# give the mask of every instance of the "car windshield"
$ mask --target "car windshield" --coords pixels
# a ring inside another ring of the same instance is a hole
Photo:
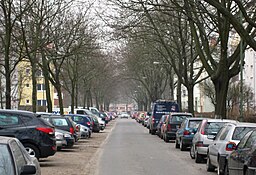
[[[189,116],[185,115],[176,115],[178,116],[173,116],[171,120],[173,122],[181,122]]]
[[[249,132],[249,131],[253,129],[252,127],[236,127],[233,134],[232,139],[233,140],[239,140],[239,141],[243,138],[245,134]]]
[[[0,174],[3,175],[14,175],[13,161],[12,160],[10,152],[9,153],[7,145],[1,144],[0,145]]]
[[[217,134],[217,133],[220,129],[225,123],[226,122],[208,122],[205,128],[205,135],[213,134]]]
[[[201,121],[202,120],[190,120],[188,126],[188,128],[198,128],[198,126]]]

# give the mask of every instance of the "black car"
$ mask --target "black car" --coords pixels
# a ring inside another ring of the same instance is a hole
[[[76,125],[74,123],[71,119],[72,118],[66,117],[68,116],[54,115],[42,115],[42,119],[43,118],[47,121],[51,123],[55,128],[70,132],[71,134],[75,139],[75,141],[78,141],[78,134],[76,129]],[[72,143],[69,143],[72,145],[68,146],[71,147],[73,146]]]
[[[56,151],[56,147],[55,132],[54,127],[48,122],[44,120],[37,114],[31,112],[18,110],[0,110],[0,135],[3,136],[15,137],[15,138],[19,139],[31,156],[38,158],[45,158],[54,155]]]
[[[154,134],[156,133],[156,128],[160,119],[161,119],[162,115],[169,114],[171,112],[179,112],[179,107],[177,103],[173,101],[165,100],[158,100],[153,103],[152,115],[149,120],[149,133]]]
[[[228,160],[228,166],[225,167],[225,173],[231,175],[254,175],[256,172],[256,159],[255,161],[256,155],[256,130],[251,130],[253,131],[250,131],[242,138],[237,146],[233,152],[229,155]]]

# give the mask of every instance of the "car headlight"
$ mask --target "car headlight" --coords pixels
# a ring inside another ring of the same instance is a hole
[[[63,134],[61,133],[56,133],[58,134],[55,133],[56,140],[57,139],[63,139]]]
[[[71,135],[66,133],[65,135],[64,133],[64,137],[66,137],[70,138],[71,136]]]

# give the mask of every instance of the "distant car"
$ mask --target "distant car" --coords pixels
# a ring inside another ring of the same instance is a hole
[[[64,130],[61,130],[55,129],[55,133],[56,143],[57,150],[60,150],[67,145],[67,142],[65,138],[64,137],[64,133],[62,131]]]
[[[77,124],[81,126],[80,127],[81,138],[90,138],[91,136],[91,132],[93,131],[89,130],[91,129],[83,125],[79,124]]]
[[[164,129],[162,131],[163,140],[166,142],[169,142],[169,140],[176,140],[176,133],[178,129],[179,129],[181,124],[186,118],[190,118],[194,116],[190,113],[174,112],[173,112],[168,115],[167,116],[162,126],[163,127],[164,125]]]
[[[124,112],[123,112],[119,115],[121,119],[122,118],[127,118],[127,120],[130,116],[128,113]]]
[[[176,102],[167,100],[158,100],[153,103],[152,115],[149,120],[148,122],[149,124],[149,133],[151,134],[155,134],[156,132],[156,128],[160,119],[161,119],[162,115],[166,115],[170,113],[171,112],[179,112],[179,106]]]
[[[191,118],[186,118],[182,123],[180,128],[177,130],[176,135],[175,147],[178,148],[180,148],[181,151],[183,151],[187,149],[187,147],[190,147],[192,143],[193,138],[199,124],[203,119],[204,118],[195,118],[189,117]]]
[[[0,110],[0,136],[4,136],[13,137],[17,138],[24,146],[31,156],[34,156],[38,158],[45,158],[49,156],[53,156],[57,149],[56,150],[55,130],[53,125],[46,121],[39,115],[31,112],[18,110]]]
[[[19,174],[26,175],[40,175],[41,171],[40,166],[38,161],[35,157],[31,157],[25,149],[24,147],[18,139],[9,137],[4,137],[0,136],[0,174],[3,175],[21,175]]]
[[[227,158],[229,155],[236,147],[240,141],[244,136],[246,134],[250,131],[254,129],[256,129],[256,124],[254,123],[246,123],[243,122],[239,123],[229,123],[224,125],[213,140],[212,144],[210,144],[208,148],[207,161],[207,171],[214,171],[216,167],[219,175],[224,175],[225,171],[225,167],[227,163]]]
[[[197,131],[194,136],[192,142],[192,144],[190,150],[190,155],[192,159],[195,159],[195,162],[198,163],[202,162],[206,158],[208,150],[208,146],[213,142],[212,138],[215,137],[218,132],[224,124],[229,123],[236,123],[238,122],[234,120],[220,119],[203,119],[201,123],[199,125]]]
[[[255,159],[256,155],[256,130],[251,130],[253,131],[250,131],[243,137],[238,145],[233,152],[229,155],[228,160],[228,166],[226,166],[227,174],[232,175],[254,175],[256,174],[255,169],[256,171],[256,163]]]

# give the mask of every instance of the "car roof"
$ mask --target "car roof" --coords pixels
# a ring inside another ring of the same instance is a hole
[[[34,113],[29,111],[19,110],[4,109],[0,109],[0,114],[2,112],[12,114],[26,115],[35,116],[38,115]]]
[[[16,138],[10,137],[0,136],[0,144],[7,144],[12,140]]]
[[[191,118],[186,118],[186,120],[203,120],[207,118],[198,118],[200,117],[196,118],[190,117]]]
[[[252,123],[242,122],[239,122],[235,123],[227,123],[227,125],[231,125],[230,124],[234,125],[238,127],[250,127],[250,126],[252,127],[256,127],[256,123]]]
[[[203,120],[207,120],[207,122],[226,122],[233,123],[237,123],[239,122],[235,120],[225,119],[215,119],[207,118]]]
[[[189,115],[193,116],[192,113],[180,112],[172,112],[169,114],[174,115]]]

